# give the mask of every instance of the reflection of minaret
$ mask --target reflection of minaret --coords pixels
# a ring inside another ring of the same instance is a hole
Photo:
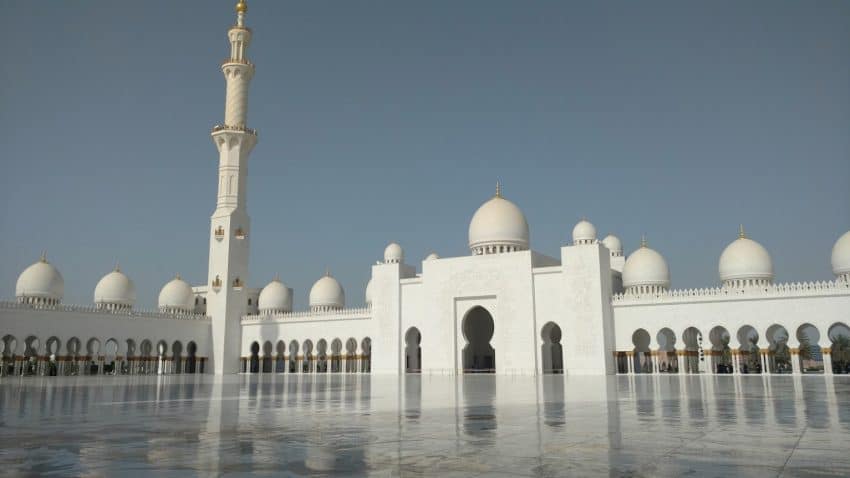
[[[237,23],[229,29],[228,36],[231,46],[230,56],[222,64],[221,68],[226,80],[226,103],[224,124],[215,126],[212,132],[212,138],[219,152],[219,169],[217,207],[211,218],[209,262],[209,291],[207,295],[207,313],[212,319],[212,361],[215,374],[236,373],[239,368],[239,356],[241,336],[240,319],[247,311],[247,298],[244,286],[248,278],[248,234],[250,226],[246,208],[247,164],[248,157],[257,140],[256,132],[246,127],[248,87],[254,72],[254,65],[247,60],[246,52],[251,40],[251,30],[244,26],[244,18],[247,11],[245,0],[240,0],[236,6]]]

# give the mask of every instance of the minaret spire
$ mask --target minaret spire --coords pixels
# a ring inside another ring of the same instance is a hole
[[[244,26],[244,18],[246,13],[248,9],[247,4],[245,0],[239,0],[236,5],[235,9],[237,13],[237,26],[241,27]]]

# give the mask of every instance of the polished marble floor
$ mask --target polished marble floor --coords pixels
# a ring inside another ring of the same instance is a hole
[[[609,378],[477,376],[456,377],[335,375],[320,376],[257,375],[217,378],[209,376],[0,378],[0,475],[85,476],[445,476],[850,476],[850,377],[615,376]]]

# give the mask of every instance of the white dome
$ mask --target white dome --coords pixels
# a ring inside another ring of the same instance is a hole
[[[279,279],[275,278],[262,289],[259,295],[258,302],[258,308],[260,312],[268,312],[272,313],[279,312],[292,312],[293,299],[291,289],[284,284]]]
[[[309,304],[311,308],[330,309],[337,309],[344,308],[345,302],[345,298],[343,289],[339,282],[329,274],[327,274],[316,282],[311,289],[309,296]]]
[[[178,274],[175,278],[168,282],[161,290],[158,299],[158,304],[160,309],[185,311],[188,312],[193,310],[194,306],[194,294],[190,285],[185,281]]]
[[[663,288],[668,288],[670,284],[670,278],[669,269],[666,262],[662,255],[647,246],[644,241],[641,247],[630,255],[625,262],[622,274],[624,288],[647,286]]]
[[[839,275],[850,274],[850,231],[843,234],[836,242],[832,250],[831,259],[832,270],[835,275]]]
[[[372,304],[372,289],[371,291],[372,284],[372,280],[370,277],[370,279],[367,283],[365,291],[365,302],[368,306]]]
[[[497,187],[497,195],[480,206],[471,219],[468,233],[470,250],[477,254],[499,252],[505,251],[490,248],[490,246],[498,247],[503,246],[516,250],[527,250],[529,245],[529,226],[523,213],[514,203],[501,197],[499,189]]]
[[[401,246],[394,242],[388,245],[385,249],[384,254],[384,263],[403,263],[404,259],[403,250]]]
[[[16,284],[16,297],[21,300],[28,298],[43,300],[53,303],[58,303],[62,299],[64,292],[64,280],[60,272],[42,256],[40,260],[26,268],[20,275]]]
[[[94,302],[99,305],[104,305],[117,306],[120,308],[129,308],[133,306],[136,300],[136,296],[135,287],[132,281],[116,267],[116,269],[106,275],[97,283],[94,294]]]
[[[435,252],[431,252],[431,253],[427,255],[424,259],[424,261],[429,261],[438,259],[441,257]]]
[[[575,225],[572,234],[574,244],[591,244],[596,240],[597,232],[594,225],[585,219],[583,219]]]
[[[738,239],[729,244],[721,254],[718,268],[721,281],[748,280],[773,280],[773,269],[771,257],[766,249],[759,243],[744,236],[742,229]]]
[[[609,234],[602,240],[602,244],[610,251],[612,255],[617,256],[621,256],[623,253],[623,249],[622,244],[619,238],[615,235]]]

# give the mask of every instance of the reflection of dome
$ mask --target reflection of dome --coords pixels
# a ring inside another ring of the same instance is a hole
[[[850,281],[850,231],[843,234],[836,242],[832,250],[831,261],[833,273],[837,276],[845,280]]]
[[[192,311],[194,307],[194,294],[190,285],[178,275],[174,279],[170,281],[162,288],[158,298],[158,304],[160,309],[165,311],[186,312]]]
[[[292,311],[293,300],[291,290],[276,277],[262,289],[259,295],[258,302],[258,308],[261,314],[287,313]]]
[[[573,239],[573,243],[577,245],[580,244],[591,244],[595,242],[597,232],[595,226],[585,219],[583,219],[575,225],[572,233]]]
[[[623,256],[623,248],[620,239],[616,236],[609,234],[602,240],[602,244],[609,250],[612,256]]]
[[[496,195],[479,207],[471,219],[469,227],[469,247],[474,255],[502,253],[529,249],[529,228],[525,217],[521,210],[512,202],[502,198],[500,187],[497,183]]]
[[[431,253],[427,255],[424,259],[424,261],[429,261],[438,259],[441,257],[435,252],[431,252]]]
[[[372,302],[372,289],[371,291],[372,283],[372,279],[370,279],[367,283],[365,291],[365,302],[367,306],[371,306]]]
[[[767,250],[759,243],[746,237],[742,226],[738,238],[729,244],[722,253],[719,260],[719,273],[721,281],[727,286],[734,287],[740,287],[756,285],[761,286],[773,281],[773,268],[771,259]]]
[[[388,245],[385,249],[384,254],[384,263],[403,263],[404,257],[403,250],[399,244],[393,242]]]
[[[116,266],[115,270],[107,274],[100,280],[96,286],[94,294],[94,302],[98,307],[112,310],[131,309],[136,300],[135,286],[131,280]]]
[[[626,260],[622,274],[623,280],[623,285],[628,293],[654,293],[666,290],[670,284],[670,275],[666,261],[661,254],[648,247],[644,239],[640,248],[631,254]]]
[[[16,284],[16,297],[18,302],[34,304],[49,305],[54,305],[60,303],[64,293],[64,280],[60,272],[51,264],[47,262],[45,255],[42,255],[40,260],[26,268],[20,275]]]
[[[315,283],[311,289],[309,296],[309,303],[311,310],[320,311],[340,309],[344,308],[345,302],[345,298],[343,289],[339,282],[328,273]]]

